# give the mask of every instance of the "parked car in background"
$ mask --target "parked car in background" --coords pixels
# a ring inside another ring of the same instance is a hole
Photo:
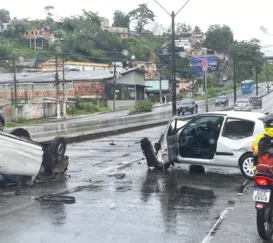
[[[193,114],[198,113],[198,105],[193,99],[187,98],[185,99],[181,100],[183,101],[178,102],[177,107],[177,111],[178,115],[182,114],[183,116],[185,113],[189,113]]]
[[[215,106],[222,106],[220,105],[228,106],[229,104],[229,98],[227,96],[223,95],[224,96],[219,96],[217,97],[215,102]]]
[[[251,106],[248,99],[238,99],[235,104],[234,107],[234,111],[251,111]]]
[[[249,102],[252,107],[258,107],[262,108],[262,98],[258,96],[253,96],[249,98]]]
[[[166,170],[175,163],[209,166],[232,167],[239,167],[243,176],[249,179],[254,179],[253,160],[253,154],[251,149],[251,145],[258,134],[265,132],[263,123],[260,119],[265,115],[262,113],[252,112],[247,115],[243,112],[225,111],[220,111],[216,112],[210,112],[201,114],[187,122],[179,120],[179,117],[173,117],[169,122],[159,140],[153,147],[148,138],[141,139],[141,148],[146,158],[148,166]]]

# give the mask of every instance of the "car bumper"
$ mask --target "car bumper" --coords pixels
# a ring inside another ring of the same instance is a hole
[[[177,108],[177,112],[180,113],[192,112],[190,111],[193,109],[190,108]]]
[[[251,111],[251,108],[234,108],[234,111]]]

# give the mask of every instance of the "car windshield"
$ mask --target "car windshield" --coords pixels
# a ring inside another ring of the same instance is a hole
[[[225,96],[220,96],[216,99],[221,100],[225,99]]]
[[[179,103],[182,105],[191,105],[192,103],[192,101],[190,100],[183,100]]]

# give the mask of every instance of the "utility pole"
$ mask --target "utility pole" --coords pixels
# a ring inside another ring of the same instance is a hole
[[[180,8],[176,14],[175,13],[173,10],[171,14],[157,1],[159,0],[153,0],[171,17],[172,21],[172,78],[171,76],[172,82],[172,111],[173,115],[177,115],[177,111],[176,90],[176,68],[175,51],[175,18],[181,11],[190,1],[191,0],[187,0],[185,4]]]
[[[235,105],[237,99],[236,95],[237,97],[236,92],[236,65],[235,61],[236,63],[234,51],[232,51],[233,67],[233,80],[234,78],[233,83],[234,99],[234,103]]]
[[[14,102],[16,109],[17,107],[17,82],[16,77],[17,79],[16,74],[17,70],[16,69],[16,60],[14,56],[13,58],[13,71],[14,87]]]
[[[58,66],[58,53],[56,53],[55,60],[56,64],[55,62],[56,74],[55,74],[56,90],[56,96],[57,112],[57,119],[59,120],[61,118],[60,109],[60,103],[59,88],[59,81]]]
[[[13,71],[14,87],[14,96],[15,112],[15,121],[19,120],[17,119],[18,117],[18,111],[17,102],[18,104],[17,99],[17,82],[16,71],[17,73],[16,66],[16,60],[14,56],[13,59]]]
[[[177,108],[176,91],[176,67],[175,50],[175,14],[173,10],[171,15],[172,21],[172,111],[173,115],[176,115],[177,113]]]
[[[160,98],[159,96],[160,100],[159,98],[160,103],[162,103],[162,81],[160,73],[159,74],[159,90]]]
[[[116,108],[115,106],[116,106],[115,102],[116,104],[116,75],[117,77],[116,72],[116,62],[114,62],[114,80],[113,87],[114,85],[113,89],[114,87],[113,98],[113,110],[117,109]]]
[[[266,64],[267,76],[267,91],[269,94],[269,79],[268,66],[268,60],[266,60]]]
[[[63,82],[62,81],[63,89],[63,119],[66,119],[66,104],[65,89],[65,60],[63,57],[62,64],[62,68]]]
[[[255,60],[255,67],[256,81],[256,96],[258,96],[258,78],[257,65],[257,60]]]

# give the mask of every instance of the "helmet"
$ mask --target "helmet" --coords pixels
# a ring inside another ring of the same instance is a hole
[[[258,119],[262,121],[263,121],[265,127],[268,128],[273,128],[273,113],[269,113],[264,116],[260,118]]]

